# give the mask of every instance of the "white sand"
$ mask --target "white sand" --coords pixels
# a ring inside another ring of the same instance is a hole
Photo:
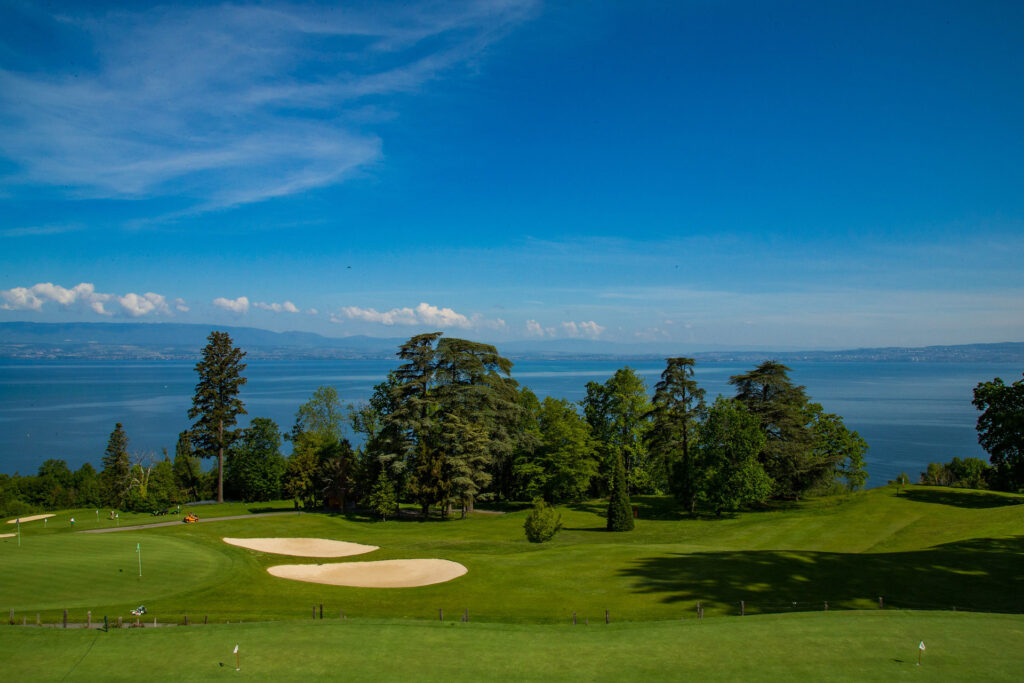
[[[362,554],[377,550],[378,546],[367,545],[317,538],[223,538],[222,540],[229,544],[263,552],[301,557],[344,557]]]
[[[33,521],[46,518],[54,517],[56,514],[50,513],[48,514],[42,514],[24,517],[20,518],[21,523]],[[14,519],[7,522],[9,524],[15,524],[19,519]]]
[[[18,534],[14,533],[7,533],[5,534],[0,534],[0,538],[5,538],[14,537]]]
[[[449,581],[467,573],[466,567],[458,563],[440,559],[408,559],[370,562],[355,562],[318,565],[282,565],[269,567],[267,572],[277,577],[314,583],[343,586],[375,588],[397,588],[422,586]]]

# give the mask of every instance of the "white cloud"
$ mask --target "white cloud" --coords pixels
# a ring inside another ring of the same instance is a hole
[[[543,327],[535,320],[531,319],[526,322],[527,333],[532,336],[537,336],[542,337],[545,333]]]
[[[503,319],[487,320],[475,315],[472,319],[449,308],[438,307],[422,301],[415,308],[403,307],[380,312],[375,309],[350,306],[341,308],[338,314],[331,314],[331,321],[339,323],[344,321],[343,314],[346,318],[390,326],[397,325],[424,325],[445,328],[454,327],[458,328],[487,327],[494,329],[505,326]]]
[[[570,337],[580,337],[597,338],[606,328],[593,321],[579,322],[567,321],[561,323],[561,327],[564,333]]]
[[[403,2],[363,9],[343,5],[234,4],[194,7],[169,5],[90,13],[88,2],[53,13],[50,25],[41,11],[32,18],[41,35],[59,29],[66,45],[83,45],[80,59],[66,58],[67,69],[57,72],[26,62],[22,69],[0,68],[0,153],[20,165],[18,182],[60,187],[88,197],[194,197],[198,211],[256,202],[335,184],[382,158],[382,143],[365,114],[368,105],[388,110],[395,106],[381,97],[415,94],[427,84],[459,68],[473,68],[486,49],[532,15],[536,0],[506,0],[496,3],[465,1],[408,5]]]
[[[54,303],[64,308],[83,306],[100,315],[109,316],[114,314],[107,309],[105,304],[114,301],[119,305],[123,314],[134,317],[152,314],[173,316],[164,296],[151,292],[143,294],[128,293],[123,295],[97,292],[93,283],[81,283],[71,288],[67,288],[47,282],[36,284],[30,288],[20,287],[0,291],[0,298],[4,303],[0,305],[1,310],[28,310],[41,311],[45,304]],[[179,304],[178,310],[187,310]]]
[[[229,299],[222,297],[215,298],[211,303],[215,306],[237,314],[247,314],[249,307],[249,300],[246,296],[241,296],[236,299]]]
[[[252,305],[259,309],[269,311],[276,313],[280,313],[284,312],[291,313],[298,313],[299,309],[290,301],[286,301],[282,303],[273,303],[257,302]]]
[[[315,316],[319,313],[317,309],[315,308],[311,308],[304,312],[308,315]]]
[[[190,311],[190,307],[186,305],[186,302],[181,298],[177,298],[175,301],[175,309],[181,312],[186,312]]]
[[[149,292],[141,296],[133,293],[129,293],[121,297],[118,297],[118,301],[126,313],[133,317],[138,317],[153,312],[161,313],[167,315],[171,315],[171,312],[167,304],[164,296]]]

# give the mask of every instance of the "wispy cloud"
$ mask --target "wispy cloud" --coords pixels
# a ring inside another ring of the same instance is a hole
[[[45,305],[52,303],[66,309],[84,307],[100,315],[109,316],[117,312],[133,317],[138,317],[153,314],[172,316],[172,313],[164,295],[148,292],[143,294],[129,293],[122,295],[97,292],[93,283],[81,283],[69,289],[52,283],[39,283],[30,287],[16,287],[6,290],[0,290],[0,310],[23,310],[42,311]],[[113,311],[106,307],[114,303],[120,308]],[[188,310],[180,305],[177,310]]]
[[[255,308],[276,313],[299,313],[300,309],[291,302],[286,300],[282,303],[273,303],[257,302],[253,304]]]
[[[11,228],[0,230],[0,236],[11,238],[17,237],[34,236],[42,236],[59,234],[77,231],[85,228],[80,224],[56,224],[54,225],[31,226]]]
[[[142,10],[84,14],[80,6],[50,17],[34,17],[35,24],[76,32],[90,46],[79,61],[58,73],[29,66],[21,70],[0,67],[0,152],[21,168],[9,182],[66,187],[79,196],[124,198],[191,197],[194,212],[256,202],[337,183],[382,157],[382,142],[366,115],[367,98],[417,93],[428,83],[478,58],[489,45],[530,16],[534,0],[508,0],[498,3],[471,1],[410,6],[402,3],[362,10],[344,7],[305,7],[281,4],[192,7],[160,6]]]

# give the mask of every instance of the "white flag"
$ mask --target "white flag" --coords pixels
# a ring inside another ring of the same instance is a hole
[[[923,651],[926,650],[925,644],[924,644],[922,640],[919,644],[919,649]]]
[[[237,654],[239,649],[239,647],[236,643],[236,645],[234,648],[233,653]]]

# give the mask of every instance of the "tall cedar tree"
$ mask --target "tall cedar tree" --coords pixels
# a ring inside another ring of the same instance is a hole
[[[218,457],[217,486],[217,502],[223,502],[223,477],[225,452],[238,435],[238,431],[231,428],[236,424],[238,415],[247,414],[243,403],[238,397],[241,387],[247,380],[241,374],[247,366],[242,361],[246,353],[232,346],[232,341],[228,333],[213,331],[208,338],[208,343],[202,353],[202,360],[194,367],[199,377],[193,400],[193,406],[188,413],[188,418],[196,420],[191,429],[191,438],[200,457]]]
[[[774,495],[784,498],[797,498],[831,474],[834,463],[824,463],[815,457],[813,450],[813,434],[809,426],[811,420],[810,405],[803,386],[793,385],[787,374],[791,369],[775,361],[766,361],[748,373],[732,376],[729,381],[737,390],[736,399],[758,418],[766,438],[766,444],[760,456],[761,464],[774,482]]]
[[[699,478],[694,461],[695,435],[698,422],[706,413],[705,390],[699,387],[693,378],[695,361],[692,357],[666,358],[667,365],[656,385],[653,399],[652,424],[647,436],[648,447],[652,456],[661,459],[669,475],[669,486],[674,495],[694,514],[699,490]]]
[[[126,500],[131,483],[131,461],[128,452],[128,438],[121,423],[116,423],[115,428],[110,435],[103,459],[103,469],[100,475],[101,489],[104,503],[121,508]]]
[[[664,473],[656,464],[651,462],[646,444],[646,435],[650,427],[651,405],[648,398],[646,382],[629,366],[618,370],[603,384],[589,382],[586,386],[586,396],[582,402],[585,416],[604,458],[604,475],[610,480],[615,458],[621,455],[624,459],[629,490],[640,493],[658,493],[664,482]]]
[[[631,504],[627,487],[625,466],[620,453],[616,458],[611,485],[611,494],[607,514],[607,531],[631,531],[634,527]]]
[[[979,383],[974,390],[973,405],[981,412],[976,425],[979,444],[990,454],[990,461],[995,468],[995,485],[1003,490],[1014,491],[1024,490],[1024,380],[1018,380],[1007,386],[1000,377],[992,381]]]

